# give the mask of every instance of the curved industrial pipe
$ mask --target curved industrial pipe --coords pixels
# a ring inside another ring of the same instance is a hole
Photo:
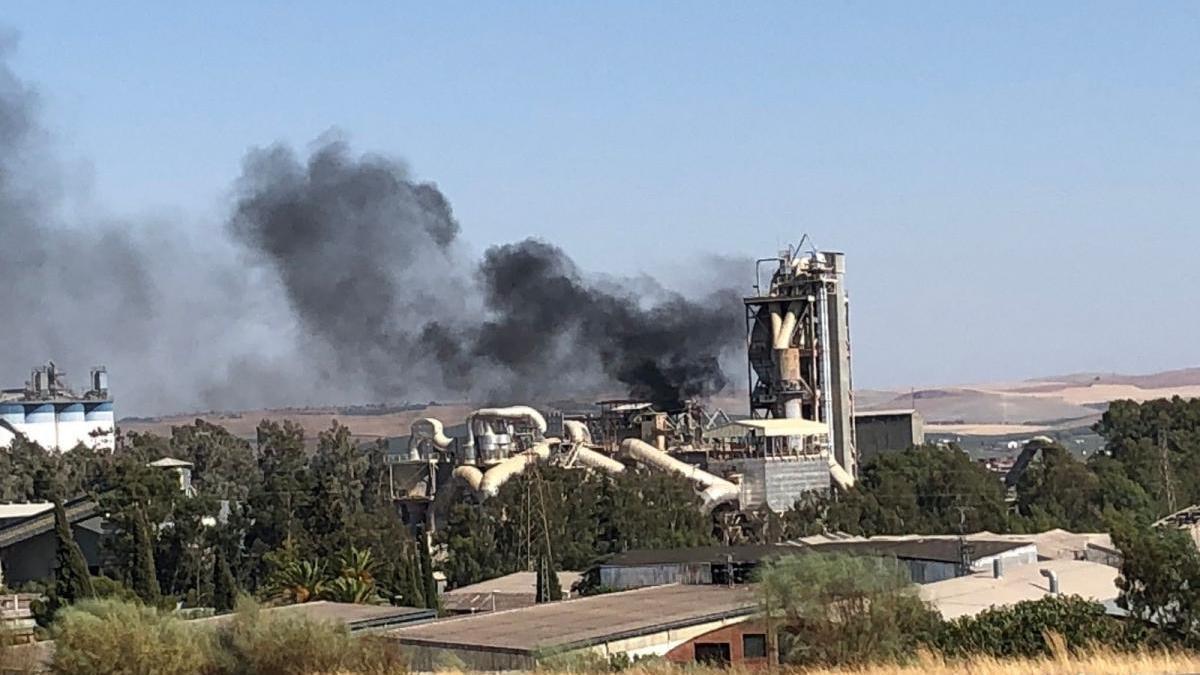
[[[481,498],[493,497],[497,495],[501,486],[510,479],[524,472],[528,466],[549,458],[551,452],[550,447],[552,442],[557,443],[559,439],[548,439],[537,444],[530,450],[508,458],[497,464],[484,473],[478,487],[478,492]]]
[[[453,470],[453,477],[464,481],[474,492],[478,493],[483,476],[483,472],[474,466],[466,465],[461,465]]]
[[[539,433],[544,435],[547,429],[547,424],[543,416],[534,408],[527,406],[510,406],[497,408],[485,408],[476,410],[469,415],[466,422],[468,436],[465,449],[466,461],[473,462],[476,458],[475,442],[476,422],[477,418],[513,420],[524,420],[531,426],[537,429]]]
[[[577,420],[563,420],[563,428],[568,441],[573,444],[591,443],[592,439],[590,431],[586,424]]]
[[[718,505],[739,500],[740,488],[733,483],[694,466],[681,461],[639,439],[631,438],[623,441],[620,447],[622,453],[641,463],[682,476],[702,487],[701,494],[704,512],[710,512]]]
[[[606,455],[586,447],[577,447],[575,451],[575,456],[578,461],[585,466],[605,471],[609,473],[622,473],[625,469],[624,464]]]
[[[834,456],[831,453],[828,457],[831,478],[841,489],[848,490],[854,486],[855,481],[854,477],[839,464]]]
[[[427,440],[440,450],[448,449],[454,440],[446,436],[442,422],[434,418],[419,418],[413,422],[410,428],[409,451],[409,461],[417,461],[421,460],[419,449],[422,440]]]

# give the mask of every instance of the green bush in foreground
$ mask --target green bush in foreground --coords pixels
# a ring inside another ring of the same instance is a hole
[[[87,601],[61,611],[52,631],[56,646],[52,669],[61,675],[304,675],[341,672],[367,675],[404,672],[406,668],[396,647],[384,639],[354,638],[340,625],[309,620],[303,617],[260,610],[256,605],[243,599],[236,613],[218,626],[210,622],[190,622],[141,604],[108,599]]]
[[[160,675],[190,675],[208,672],[211,662],[211,632],[185,623],[180,619],[160,614],[155,608],[114,600],[88,600],[60,611],[52,632],[56,641],[53,671],[65,675],[110,675],[141,673]]]
[[[966,657],[983,655],[1000,658],[1048,656],[1053,652],[1047,635],[1057,635],[1065,647],[1075,653],[1083,653],[1098,647],[1121,649],[1128,647],[1123,623],[1106,614],[1103,605],[1077,596],[1049,596],[1039,600],[1021,602],[1011,606],[988,609],[976,615],[945,622],[932,641],[932,646],[947,657]]]

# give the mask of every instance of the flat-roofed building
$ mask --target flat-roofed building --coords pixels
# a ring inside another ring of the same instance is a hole
[[[607,659],[617,655],[664,655],[695,637],[747,619],[757,612],[756,596],[750,587],[694,586],[670,585],[535,605],[531,607],[455,617],[386,632],[385,636],[403,645],[414,670],[427,671],[452,665],[463,670],[499,671],[504,670],[528,670],[550,657],[574,653],[591,653]]]
[[[854,420],[857,446],[861,462],[881,454],[902,451],[912,447],[921,445],[925,442],[923,417],[914,409],[898,409],[899,410],[864,411],[855,413]]]

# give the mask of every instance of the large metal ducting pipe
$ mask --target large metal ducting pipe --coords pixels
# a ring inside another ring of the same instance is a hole
[[[589,448],[583,447],[577,447],[574,452],[577,461],[587,467],[605,471],[609,473],[620,473],[625,470],[625,466],[621,462]]]
[[[465,451],[465,461],[473,462],[479,459],[486,461],[488,457],[480,457],[476,444],[476,435],[500,436],[505,434],[494,434],[489,421],[502,421],[507,422],[522,421],[531,427],[537,430],[539,436],[544,435],[547,429],[547,424],[542,414],[530,406],[509,406],[498,408],[487,408],[476,410],[469,415],[466,422],[468,436]]]
[[[451,446],[453,439],[445,435],[442,422],[434,418],[421,418],[414,421],[410,428],[410,437],[408,449],[410,461],[419,461],[427,458],[421,457],[421,446],[426,442],[430,443],[440,450],[445,450]]]
[[[506,459],[497,464],[484,473],[478,489],[481,498],[495,497],[502,485],[512,478],[522,473],[531,465],[548,459],[551,453],[551,443],[558,443],[559,439],[547,439],[527,451]]]
[[[468,465],[462,465],[455,468],[452,475],[456,479],[462,480],[470,487],[472,491],[478,493],[482,482],[483,474],[477,467]]]
[[[740,488],[733,483],[694,466],[681,461],[639,439],[630,438],[623,441],[620,447],[622,453],[640,463],[665,471],[677,474],[695,483],[703,488],[701,495],[704,511],[709,512],[721,504],[737,501],[740,495]]]
[[[829,466],[831,479],[842,489],[848,490],[854,486],[855,482],[853,475],[848,472],[837,461],[836,457],[831,453],[828,456]]]
[[[592,439],[590,431],[586,424],[577,420],[563,420],[563,428],[568,442],[574,444],[591,443]]]

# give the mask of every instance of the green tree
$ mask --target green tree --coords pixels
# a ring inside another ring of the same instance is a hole
[[[172,456],[191,462],[193,466],[193,483],[197,491],[218,499],[239,500],[247,499],[251,491],[260,481],[259,468],[252,448],[246,441],[231,434],[220,426],[198,419],[192,425],[172,427],[170,443],[170,452]]]
[[[938,614],[920,600],[904,568],[894,560],[836,555],[809,554],[781,558],[768,562],[762,570],[758,591],[766,621],[782,636],[779,642],[784,660],[791,663],[836,666],[858,665],[882,661],[893,661],[911,656],[919,644],[932,636],[940,621]]]
[[[552,557],[548,555],[541,555],[538,559],[536,570],[536,590],[535,601],[540,603],[562,600],[563,593]]]
[[[237,581],[233,574],[228,562],[222,549],[218,546],[215,551],[215,556],[213,568],[213,605],[217,612],[226,612],[231,610],[235,607],[239,591]]]
[[[154,556],[154,537],[144,510],[139,507],[134,509],[134,545],[136,552],[136,561],[132,573],[133,589],[142,601],[153,606],[160,600],[161,592]]]
[[[1169,528],[1151,528],[1124,518],[1115,522],[1111,538],[1123,555],[1117,584],[1120,591],[1118,604],[1136,618],[1154,624],[1176,639],[1191,644],[1200,644],[1200,553],[1189,536],[1182,531]]]
[[[55,594],[61,602],[72,604],[82,599],[94,597],[95,591],[85,558],[72,532],[71,526],[61,501],[56,501],[54,505],[56,544]]]

